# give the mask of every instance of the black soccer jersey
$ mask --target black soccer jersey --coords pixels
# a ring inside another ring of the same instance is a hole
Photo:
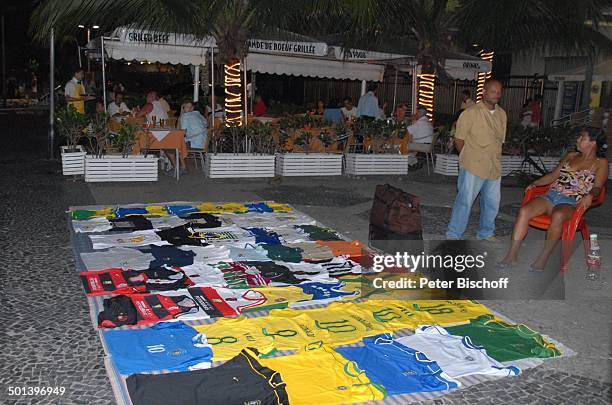
[[[242,351],[238,356],[215,368],[175,373],[154,375],[144,374],[134,374],[127,378],[127,385],[130,397],[133,405],[186,405],[219,404],[280,405],[289,403],[284,381],[279,373],[260,364],[253,352],[247,349]]]

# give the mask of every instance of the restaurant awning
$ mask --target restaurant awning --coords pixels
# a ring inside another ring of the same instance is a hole
[[[247,70],[260,73],[278,74],[346,80],[382,81],[384,74],[384,65],[365,63],[348,62],[324,58],[290,56],[255,53],[249,53],[247,57]]]
[[[145,30],[126,27],[116,29],[104,43],[104,47],[108,58],[118,60],[156,62],[163,63],[189,65],[205,65],[207,52],[216,45],[213,38],[199,40],[192,36],[172,33],[157,33]],[[100,49],[99,37],[88,44],[88,49]]]
[[[548,78],[552,81],[585,81],[585,74],[586,66],[583,66],[562,72],[550,74]],[[597,81],[612,81],[612,58],[611,60],[607,60],[593,66],[593,75],[592,80]]]

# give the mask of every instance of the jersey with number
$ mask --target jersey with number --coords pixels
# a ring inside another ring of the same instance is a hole
[[[199,333],[195,329],[180,322],[164,322],[142,329],[112,330],[103,332],[103,339],[113,362],[121,374],[128,375],[144,372],[153,372],[166,370],[171,371],[183,371],[210,368],[212,359],[212,350],[204,335]]]
[[[520,374],[520,369],[513,366],[507,367],[488,356],[484,347],[474,345],[468,336],[462,337],[449,334],[447,330],[438,325],[424,325],[417,328],[414,335],[402,337],[395,341],[410,348],[424,353],[430,359],[436,361],[441,368],[451,377],[456,378],[477,374],[499,376],[510,376]]]
[[[385,398],[383,388],[371,381],[363,370],[359,368],[352,362],[330,348],[321,348],[314,350],[301,352],[293,355],[262,359],[260,360],[263,365],[279,372],[287,384],[286,388],[290,403],[303,404],[341,404],[379,400]],[[312,376],[314,371],[317,376]]]
[[[363,339],[364,347],[341,347],[336,350],[348,359],[355,362],[360,369],[365,371],[372,382],[384,387],[387,395],[395,395],[419,392],[430,392],[458,388],[460,383],[445,373],[436,362],[430,359],[423,353],[395,342],[390,335],[380,335]]]
[[[510,324],[497,319],[493,315],[487,314],[470,320],[468,324],[453,326],[446,329],[453,335],[468,336],[475,345],[482,346],[486,349],[488,355],[498,361],[503,362],[533,357],[540,358],[546,358],[559,356],[560,352],[553,343],[546,340],[540,334],[521,324]]]

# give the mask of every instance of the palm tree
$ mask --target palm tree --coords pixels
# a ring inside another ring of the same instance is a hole
[[[612,6],[612,0],[497,0],[493,5],[490,1],[480,0],[467,0],[462,3],[455,16],[455,21],[465,44],[477,43],[484,49],[508,52],[526,53],[530,51],[562,51],[585,57],[586,75],[582,101],[584,109],[589,107],[593,60],[599,52],[612,52],[612,41],[607,37],[598,31],[598,23],[602,20],[604,10]]]
[[[422,78],[425,83],[426,96],[433,96],[432,88],[434,78],[445,81],[449,78],[443,68],[445,60],[451,50],[466,50],[476,43],[482,48],[481,53],[492,55],[492,51],[525,52],[535,49],[552,49],[578,52],[588,57],[592,65],[592,56],[599,51],[612,49],[612,41],[597,31],[597,25],[605,8],[612,6],[612,0],[495,0],[462,0],[458,1],[436,0],[386,1],[378,0],[343,0],[337,2],[331,11],[325,9],[325,2],[314,1],[314,18],[324,21],[317,26],[330,27],[345,36],[343,45],[347,47],[360,46],[384,47],[385,42],[392,42],[400,46],[394,52],[401,53],[402,44],[417,43],[416,56],[417,63],[422,66]],[[424,99],[430,105],[433,99]],[[308,24],[315,26],[311,18]],[[584,21],[591,21],[591,25],[586,25]]]
[[[240,61],[244,59],[248,51],[247,42],[252,35],[265,29],[283,28],[291,25],[299,16],[299,1],[281,0],[207,0],[187,1],[156,0],[47,0],[40,3],[32,16],[30,30],[36,40],[42,41],[47,39],[52,28],[59,37],[71,34],[77,30],[77,24],[96,23],[108,30],[127,25],[156,32],[174,32],[180,34],[189,34],[201,39],[211,35],[215,38],[221,60],[224,64],[227,118],[226,126],[242,126],[242,83],[240,71]]]

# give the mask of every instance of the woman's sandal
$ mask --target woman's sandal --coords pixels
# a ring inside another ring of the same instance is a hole
[[[508,263],[501,261],[496,263],[496,269],[500,271],[505,271],[514,269],[517,265],[517,263]]]
[[[543,274],[545,271],[545,269],[540,269],[536,268],[531,265],[529,267],[529,273],[538,274]]]

